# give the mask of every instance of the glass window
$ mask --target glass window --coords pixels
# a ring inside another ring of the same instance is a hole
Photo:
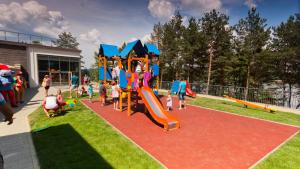
[[[40,70],[44,71],[48,71],[49,67],[48,60],[38,60],[38,68],[40,72]]]
[[[49,63],[50,61],[50,71],[53,72],[60,70],[59,69],[59,61],[50,60]]]
[[[60,61],[60,70],[63,71],[69,71],[69,62],[67,61]]]
[[[79,62],[70,62],[70,71],[80,72],[79,71]]]

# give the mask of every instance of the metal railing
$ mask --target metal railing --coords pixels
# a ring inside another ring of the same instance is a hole
[[[249,88],[248,91],[248,95],[246,100],[245,97],[245,92],[246,88],[244,87],[228,86],[214,85],[210,85],[208,95],[223,97],[225,95],[239,99],[248,101],[279,106],[286,107],[294,108],[295,110],[299,104],[300,97],[299,93],[296,88],[293,90],[290,102],[290,106],[289,107],[288,100],[288,92],[283,93],[282,89],[276,88],[265,89],[257,88]],[[191,83],[189,84],[192,90],[198,94],[206,94],[206,84],[204,83]],[[163,81],[161,84],[161,89],[170,90],[172,86],[172,82],[168,81]]]
[[[53,41],[57,41],[56,40],[55,38],[51,38],[43,36],[29,34],[17,32],[4,30],[0,30],[0,40],[14,42],[29,44],[37,44],[47,46],[55,47],[55,43],[54,45]]]

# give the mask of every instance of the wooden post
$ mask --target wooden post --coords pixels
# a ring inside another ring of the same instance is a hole
[[[106,67],[107,67],[106,63],[106,59],[107,58],[103,57],[104,63],[104,84],[106,84]]]
[[[131,88],[130,89],[130,90],[126,89],[128,90],[127,96],[128,94],[128,100],[127,98],[128,106],[128,108],[127,106],[128,113],[127,113],[129,117],[131,114],[131,90],[130,92]],[[132,77],[131,68],[131,58],[129,55],[128,60],[128,74],[129,72]],[[131,80],[128,82],[130,86],[131,87]]]
[[[146,68],[146,72],[150,71],[149,70],[149,67],[148,54],[145,55]]]
[[[122,98],[123,92],[121,90],[119,98],[119,105],[121,113],[123,109],[122,107],[122,103],[123,99]]]
[[[157,77],[156,88],[158,92],[159,86],[159,82],[160,78],[159,80],[159,74]],[[159,60],[157,60],[157,65],[159,65]]]
[[[128,116],[131,116],[131,93],[129,90],[128,95],[128,109],[127,107],[128,111]]]

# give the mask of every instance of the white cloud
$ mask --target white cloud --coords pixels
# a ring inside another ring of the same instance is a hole
[[[221,0],[180,0],[183,7],[186,8],[199,11],[201,12],[205,12],[209,11],[213,9],[217,9],[216,10],[220,9],[222,5]]]
[[[29,1],[22,3],[12,2],[8,4],[0,4],[0,24],[4,27],[10,27],[21,28],[25,30],[32,30],[37,33],[45,34],[52,37],[57,37],[58,34],[68,29],[68,22],[64,18],[60,11],[52,11],[48,10],[46,6],[43,5],[36,1]]]
[[[82,40],[95,45],[98,46],[99,46],[99,45],[101,41],[101,34],[98,30],[94,28],[95,29],[93,29],[86,33],[82,34],[79,35],[80,40]]]
[[[166,20],[164,19],[169,19],[174,13],[176,9],[174,4],[173,4],[171,0],[149,0],[148,9],[153,17],[155,17],[159,19]]]
[[[148,34],[144,35],[141,39],[142,43],[147,43],[151,41],[151,34]]]
[[[253,8],[257,8],[255,7],[257,6],[255,1],[253,0],[247,0],[243,3],[246,5],[251,9]]]

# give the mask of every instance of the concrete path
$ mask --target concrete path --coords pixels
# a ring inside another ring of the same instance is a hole
[[[26,89],[24,98],[25,102],[23,105],[15,109],[14,119],[14,123],[12,125],[8,125],[3,122],[3,117],[0,112],[0,150],[4,158],[4,169],[38,169],[39,167],[38,161],[32,139],[30,131],[31,131],[28,119],[28,115],[38,108],[41,104],[44,97],[44,88],[38,88],[40,89],[34,88],[36,89]],[[57,90],[53,87],[50,89],[49,94],[55,94]]]

